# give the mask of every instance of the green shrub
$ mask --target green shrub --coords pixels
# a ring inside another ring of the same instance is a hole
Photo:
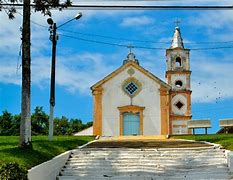
[[[10,163],[5,163],[0,166],[0,180],[25,180],[29,179],[27,177],[27,172],[26,168],[25,168],[21,166],[17,163],[13,162],[8,162]]]

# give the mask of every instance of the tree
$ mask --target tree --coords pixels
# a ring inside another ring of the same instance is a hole
[[[74,134],[73,133],[81,131],[83,129],[83,125],[81,120],[79,119],[71,119],[70,122],[70,134]]]
[[[67,134],[69,127],[69,122],[68,118],[67,118],[64,116],[63,115],[61,119],[57,118],[54,119],[54,128],[55,126],[54,130],[54,134],[57,135],[68,135],[68,132]]]
[[[39,135],[37,134],[43,135],[47,135],[48,133],[48,124],[49,116],[43,111],[43,107],[41,107],[37,106],[34,111],[34,112],[31,117],[32,127],[32,134]]]
[[[13,116],[7,111],[3,111],[3,113],[0,117],[0,135],[9,135],[12,127],[12,122]]]
[[[24,149],[30,148],[32,147],[31,140],[31,113],[30,109],[31,101],[31,48],[31,40],[30,21],[31,5],[31,1],[29,0],[24,0],[23,3],[23,14],[22,37],[22,86],[21,109],[21,113],[20,134],[19,147],[20,147]],[[71,4],[70,0],[65,1],[67,2],[61,4],[59,0],[52,1],[50,0],[34,0],[34,5],[35,11],[41,11],[44,15],[48,15],[51,16],[51,14],[50,9],[59,7],[60,10],[67,7],[71,5]],[[18,0],[7,0],[13,5],[8,8],[9,7],[3,7],[1,4],[2,4],[2,0],[0,0],[0,10],[3,8],[8,9],[7,13],[10,19],[13,19],[16,12],[14,5],[15,2],[18,2]]]

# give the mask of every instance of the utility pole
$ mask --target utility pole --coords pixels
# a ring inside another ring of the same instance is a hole
[[[30,57],[31,51],[31,43],[30,22],[30,14],[31,10],[30,5],[30,0],[24,0],[23,3],[24,7],[23,8],[23,19],[22,40],[22,93],[21,108],[21,112],[20,133],[20,138],[19,147],[24,148],[22,149],[31,148],[32,144],[31,143],[31,114],[30,110],[31,102],[31,55]]]
[[[50,91],[50,106],[49,123],[49,140],[51,141],[53,140],[54,124],[54,116],[55,98],[55,80],[56,54],[56,48],[58,37],[57,32],[56,34],[57,29],[66,24],[74,20],[77,20],[82,17],[82,13],[78,13],[75,17],[58,26],[53,22],[52,18],[48,18],[46,22],[50,25],[49,29],[50,33],[50,39],[52,42],[52,56],[51,73]]]
[[[56,55],[56,48],[58,37],[56,33],[57,27],[55,22],[53,25],[51,25],[52,30],[51,28],[52,35],[51,33],[50,39],[52,42],[52,57],[51,74],[50,91],[50,108],[49,125],[49,140],[52,141],[53,139],[53,119],[54,115],[55,97],[55,77]]]

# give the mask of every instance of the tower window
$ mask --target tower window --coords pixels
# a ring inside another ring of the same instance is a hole
[[[176,67],[181,67],[182,65],[182,63],[180,62],[182,62],[180,57],[177,57],[176,60]]]
[[[182,102],[178,101],[175,105],[176,105],[176,107],[180,110],[184,105]]]
[[[177,80],[175,83],[175,85],[177,88],[181,88],[183,86],[183,82],[181,80]]]

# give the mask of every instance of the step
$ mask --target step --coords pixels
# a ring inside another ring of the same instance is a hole
[[[142,152],[151,153],[167,153],[165,152],[172,153],[199,153],[216,152],[223,152],[226,150],[216,149],[198,150],[185,150],[181,149],[177,150],[167,150],[149,149],[144,150],[136,149],[117,149],[112,148],[112,149],[101,150],[97,149],[95,150],[91,149],[72,151],[73,154],[81,154],[98,153],[98,152],[105,153],[111,153],[116,152],[114,153],[123,152],[127,152],[144,153]]]
[[[129,162],[148,163],[165,162],[201,162],[199,163],[206,162],[226,162],[226,158],[222,158],[222,157],[220,158],[181,158],[177,159],[171,158],[103,158],[81,159],[77,159],[73,158],[68,160],[67,163],[81,163],[86,162],[90,163],[92,162],[107,163],[124,162]]]
[[[72,169],[64,169],[64,171],[61,171],[61,174],[66,175],[90,174],[103,174],[107,173],[108,174],[127,173],[133,173],[138,172],[151,173],[155,174],[167,172],[175,174],[180,173],[196,174],[199,173],[228,173],[229,171],[226,167],[210,168],[206,167],[194,169],[192,167],[185,169],[187,168],[177,168],[169,167],[171,168],[163,167],[153,167],[155,168],[148,167],[144,168],[136,167],[129,167],[127,168],[92,168]]]
[[[104,163],[109,167],[118,167],[116,166],[127,167],[129,166],[134,167],[147,167],[164,166],[187,166],[192,165],[193,168],[198,167],[207,166],[216,165],[214,166],[219,166],[223,165],[226,166],[226,163],[224,162],[217,162],[213,163],[209,162],[202,163],[194,162],[181,162],[183,163],[175,162],[169,162],[151,163],[132,163],[124,162],[126,163],[121,163],[115,162],[117,163]],[[98,167],[102,165],[102,163],[95,162],[97,163],[85,163],[81,164],[77,163],[70,163],[65,165],[64,167],[67,168],[87,168],[91,166],[92,167]]]
[[[203,153],[204,152],[187,153],[189,152],[185,153],[186,152],[181,153],[163,152],[164,153],[158,152],[137,152],[111,152],[107,153],[101,152],[91,152],[93,153],[88,153],[72,154],[73,157],[87,156],[91,157],[92,156],[125,156],[131,155],[132,156],[145,156],[143,155],[150,156],[182,156],[186,155],[193,156],[203,156],[220,155],[224,155],[224,153],[222,152],[207,152]]]
[[[163,148],[159,149],[153,148],[145,149],[123,148],[89,148],[74,150],[71,157],[66,164],[60,173],[61,176],[56,177],[59,180],[74,180],[78,179],[99,180],[111,179],[116,180],[137,180],[178,179],[191,179],[195,180],[202,179],[217,179],[221,180],[226,179],[230,179],[230,174],[226,163],[225,150],[212,147],[201,147],[197,148]]]
[[[96,153],[97,154],[92,153],[94,154],[84,154],[76,155],[72,155],[70,156],[78,158],[81,157],[92,157],[107,156],[111,156],[115,157],[122,156],[122,157],[124,156],[128,156],[130,155],[132,157],[157,157],[161,156],[168,157],[174,157],[191,156],[214,156],[212,155],[221,156],[225,156],[224,153],[208,153],[204,154],[202,153],[198,153],[194,154],[190,153],[176,154],[168,153],[164,154],[166,153],[161,154],[163,153],[158,154],[160,153],[153,153],[155,154],[149,153],[138,154],[130,153],[123,153],[125,154],[121,153],[115,154],[116,153],[102,154],[104,153],[100,154]]]
[[[59,176],[59,179],[67,180],[71,179],[75,180],[76,179],[119,179],[151,179],[177,179],[196,179],[194,180],[203,179],[220,179],[218,180],[230,179],[230,176],[225,172],[209,172],[196,173],[196,172],[191,174],[189,173],[171,173],[163,172],[155,174],[156,173],[149,173],[135,172],[133,173],[115,173],[95,174],[89,174],[91,175],[85,174],[79,174],[69,175]]]

